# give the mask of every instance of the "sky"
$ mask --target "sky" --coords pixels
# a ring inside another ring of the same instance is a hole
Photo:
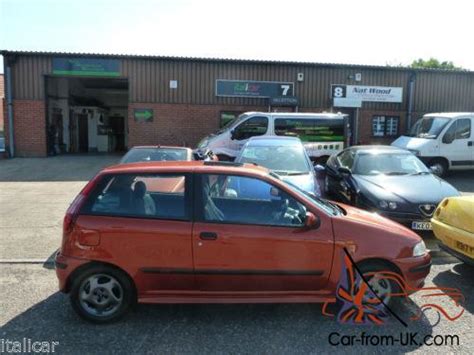
[[[128,54],[255,59],[378,65],[409,65],[414,59],[435,57],[440,60],[448,60],[466,69],[474,70],[474,2],[457,0],[446,1],[404,0],[330,0],[322,1],[280,0],[266,1],[258,0],[210,1],[170,0],[0,0],[0,49],[19,50]]]

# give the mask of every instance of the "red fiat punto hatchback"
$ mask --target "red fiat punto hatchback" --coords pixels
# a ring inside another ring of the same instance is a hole
[[[105,169],[89,182],[69,207],[64,220],[62,245],[55,261],[60,290],[69,293],[73,309],[86,320],[102,323],[118,319],[135,303],[214,303],[333,302],[343,265],[344,249],[348,251],[362,273],[372,274],[378,271],[396,272],[412,289],[421,286],[430,269],[431,259],[422,240],[415,233],[396,223],[372,213],[312,196],[265,169],[254,165],[219,162],[157,162],[124,164]],[[368,283],[383,301],[391,302],[396,284],[372,277]]]

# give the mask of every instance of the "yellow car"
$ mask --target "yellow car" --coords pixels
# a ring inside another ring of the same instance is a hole
[[[440,241],[440,248],[469,264],[474,266],[474,196],[447,197],[439,204],[431,220],[434,234]]]

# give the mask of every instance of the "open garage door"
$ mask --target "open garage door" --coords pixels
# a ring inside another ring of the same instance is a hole
[[[47,142],[49,155],[68,153],[108,153],[121,152],[127,150],[128,138],[127,134],[128,98],[128,83],[127,79],[95,78],[78,78],[49,76],[46,80],[47,90],[47,109],[48,113],[47,126]]]

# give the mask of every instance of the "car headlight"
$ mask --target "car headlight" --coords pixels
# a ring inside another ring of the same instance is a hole
[[[419,241],[421,242],[417,243],[413,249],[413,256],[416,257],[425,255],[427,252],[426,246],[424,242],[425,241]]]
[[[388,208],[392,210],[394,210],[398,207],[396,202],[394,202],[390,201],[390,202],[382,200],[383,201],[379,201],[379,205],[382,209],[386,209]]]

